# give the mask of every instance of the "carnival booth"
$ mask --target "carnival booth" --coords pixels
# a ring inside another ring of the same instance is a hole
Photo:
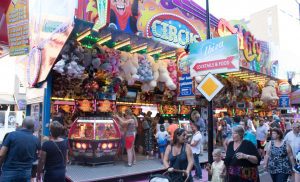
[[[192,1],[142,0],[144,1],[132,0],[117,1],[111,0],[78,0],[78,4],[75,21],[65,21],[57,26],[51,25],[56,23],[55,16],[48,16],[52,18],[43,22],[43,27],[39,27],[43,36],[37,36],[30,52],[26,69],[24,69],[35,73],[28,74],[28,82],[30,87],[40,87],[39,83],[46,82],[43,107],[43,130],[48,130],[50,118],[60,112],[67,127],[69,128],[70,149],[74,161],[94,164],[113,161],[120,144],[120,124],[112,119],[111,114],[127,107],[131,107],[136,115],[140,115],[144,106],[158,107],[159,114],[181,119],[180,125],[189,129],[189,118],[183,117],[191,109],[185,105],[197,105],[205,109],[208,103],[202,94],[196,94],[196,88],[201,81],[202,77],[192,77],[190,73],[190,65],[187,59],[188,51],[184,50],[189,44],[206,40],[205,10]],[[260,45],[266,44],[258,44],[247,30],[236,30],[229,23],[211,16],[211,24],[213,37],[224,36],[230,34],[239,34],[239,40],[246,40],[245,44],[250,46],[240,50],[245,56],[234,69],[228,68],[228,73],[216,76],[224,84],[225,82],[225,89],[213,99],[216,107],[229,107],[234,116],[237,107],[241,107],[241,113],[247,113],[247,108],[252,106],[259,101],[260,87],[272,77],[271,73],[260,69],[267,65],[275,66],[262,60],[267,57],[266,50],[260,52]],[[249,80],[249,82],[240,84],[240,80]],[[41,25],[36,19],[33,25]],[[100,179],[99,174],[95,174],[95,179]],[[65,4],[71,1],[65,0]],[[35,60],[35,56],[41,58]],[[251,45],[255,45],[252,50]],[[247,93],[247,98],[243,99]],[[239,103],[244,101],[244,105]],[[48,132],[43,132],[46,136]],[[40,17],[38,13],[36,17]]]

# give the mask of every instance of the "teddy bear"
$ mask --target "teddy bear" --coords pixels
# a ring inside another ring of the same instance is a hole
[[[175,61],[171,60],[170,60],[168,64],[168,67],[167,68],[169,72],[169,74],[174,84],[177,85],[178,82],[177,77],[177,66]]]
[[[139,76],[137,75],[138,71],[138,55],[136,54],[132,54],[125,52],[121,52],[120,59],[120,67],[121,71],[120,72],[120,76],[121,80],[126,80],[128,83],[128,85],[133,85],[135,81],[139,79]]]
[[[165,86],[171,90],[176,90],[176,85],[173,81],[169,74],[169,72],[167,68],[168,66],[168,62],[169,64],[170,60],[159,60],[159,69],[158,67],[159,75],[158,80],[159,82],[163,82],[167,85]]]
[[[261,99],[264,103],[271,103],[279,99],[279,97],[277,95],[275,87],[276,86],[276,82],[274,80],[270,80],[262,90]]]
[[[157,85],[157,81],[159,76],[159,64],[156,62],[155,61],[153,57],[148,55],[147,54],[147,59],[151,64],[152,71],[153,75],[153,79],[149,82],[149,85],[151,88],[152,91]]]
[[[145,55],[138,55],[138,65],[139,63],[138,71],[139,81],[143,82],[141,83],[148,82],[149,82],[153,80],[154,78],[153,79],[153,74],[151,64],[147,59],[147,56]]]

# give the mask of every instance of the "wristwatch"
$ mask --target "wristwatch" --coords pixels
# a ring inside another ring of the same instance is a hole
[[[249,160],[250,156],[248,154],[246,158],[248,159],[246,160]]]

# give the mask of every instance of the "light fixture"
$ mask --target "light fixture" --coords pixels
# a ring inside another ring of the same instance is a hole
[[[91,34],[91,30],[90,29],[86,29],[86,30],[79,34],[77,38],[76,39],[78,42],[83,39],[87,36]]]
[[[163,59],[171,57],[173,57],[177,54],[176,53],[175,51],[171,51],[163,53],[162,53],[159,58],[160,60]]]
[[[235,75],[243,73],[241,72],[234,72],[230,73],[227,74],[231,75]]]
[[[162,48],[160,47],[157,48],[152,50],[147,53],[147,54],[151,56],[152,55],[158,54],[162,52]]]
[[[103,37],[97,42],[96,43],[97,46],[100,46],[106,42],[112,39],[112,36],[113,35],[109,34]]]
[[[117,43],[116,44],[114,47],[114,49],[118,49],[128,45],[130,44],[130,39],[128,39],[130,38],[126,39]]]
[[[133,48],[130,52],[130,53],[134,53],[142,50],[147,49],[147,43],[143,43],[145,44],[142,44]]]
[[[74,101],[74,99],[70,98],[63,98],[55,97],[51,97],[52,100],[57,100],[70,101]]]
[[[251,79],[256,77],[254,76],[243,76],[239,78],[243,79]]]

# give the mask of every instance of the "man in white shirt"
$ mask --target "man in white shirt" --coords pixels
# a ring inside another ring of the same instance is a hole
[[[252,119],[249,117],[244,118],[246,119],[247,123],[246,123],[250,131],[252,131],[254,134],[256,131],[256,130],[253,123]]]
[[[259,126],[257,128],[256,133],[257,143],[257,147],[262,158],[264,157],[265,153],[264,154],[264,149],[266,142],[268,134],[268,128],[264,122],[264,119],[263,118],[259,118]]]
[[[293,130],[286,134],[285,138],[284,139],[291,147],[294,157],[294,158],[296,157],[296,153],[299,152],[296,150],[299,150],[298,147],[300,144],[300,123],[294,123],[293,126]]]
[[[191,123],[191,127],[193,134],[192,138],[191,143],[190,143],[194,159],[194,166],[196,170],[195,177],[193,178],[198,179],[202,179],[202,171],[199,160],[199,156],[200,152],[202,136],[200,131],[199,131],[197,126],[193,123]]]

